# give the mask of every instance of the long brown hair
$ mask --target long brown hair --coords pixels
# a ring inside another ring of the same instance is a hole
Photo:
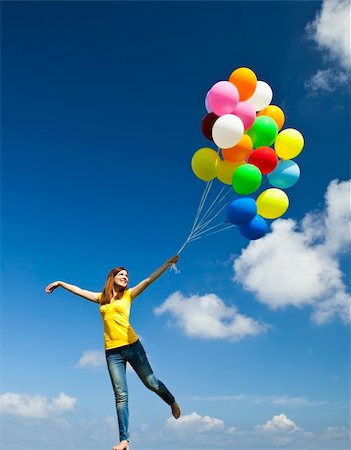
[[[99,303],[102,305],[107,304],[109,304],[114,294],[113,287],[114,289],[114,278],[120,271],[125,270],[127,270],[123,267],[119,267],[112,269],[108,274],[102,294],[101,299],[99,299]],[[118,292],[117,297],[117,298],[121,298],[123,296],[124,292],[127,288],[128,287],[125,287]]]

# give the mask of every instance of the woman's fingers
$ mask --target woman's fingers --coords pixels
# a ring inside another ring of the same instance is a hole
[[[45,290],[46,293],[52,293],[54,289],[56,289],[58,286],[57,282],[53,283],[52,283],[47,286]]]
[[[180,256],[177,255],[173,256],[173,257],[169,259],[169,263],[174,264],[172,263],[177,263],[179,259],[179,257]]]

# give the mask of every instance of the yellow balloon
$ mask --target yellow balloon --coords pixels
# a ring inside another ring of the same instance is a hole
[[[233,174],[236,169],[237,168],[243,164],[247,162],[243,161],[237,162],[231,162],[224,160],[220,160],[217,165],[216,168],[216,175],[219,180],[225,184],[232,185],[232,180]]]
[[[220,159],[218,153],[214,150],[210,148],[201,148],[195,152],[192,158],[191,165],[193,171],[197,177],[204,181],[209,181],[216,177],[216,167]]]
[[[289,128],[281,131],[277,136],[274,143],[274,147],[277,154],[281,159],[288,160],[293,158],[300,154],[303,148],[304,144],[304,139],[302,135],[299,131],[295,129]]]
[[[286,193],[280,189],[274,188],[269,188],[261,193],[256,200],[257,208],[257,213],[263,217],[267,219],[275,219],[283,215],[287,211],[289,204],[289,199]]]

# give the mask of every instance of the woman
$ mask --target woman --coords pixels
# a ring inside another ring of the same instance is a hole
[[[91,301],[100,304],[100,311],[104,325],[104,338],[107,364],[115,396],[119,427],[120,443],[112,450],[129,450],[129,429],[128,392],[126,378],[126,363],[129,362],[145,386],[160,396],[171,408],[172,414],[177,420],[180,416],[180,408],[173,396],[162,382],[155,377],[152,370],[142,345],[129,322],[130,308],[132,301],[145,289],[158,278],[173,264],[178,263],[178,254],[168,260],[147,278],[132,288],[128,288],[128,271],[123,267],[112,269],[109,273],[102,293],[92,292],[61,281],[53,282],[46,287],[46,293],[51,294],[57,287],[61,287],[72,293]]]

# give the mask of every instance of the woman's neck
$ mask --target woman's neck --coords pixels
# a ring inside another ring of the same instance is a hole
[[[122,295],[122,294],[124,290],[123,288],[113,288],[113,298],[117,298]]]

